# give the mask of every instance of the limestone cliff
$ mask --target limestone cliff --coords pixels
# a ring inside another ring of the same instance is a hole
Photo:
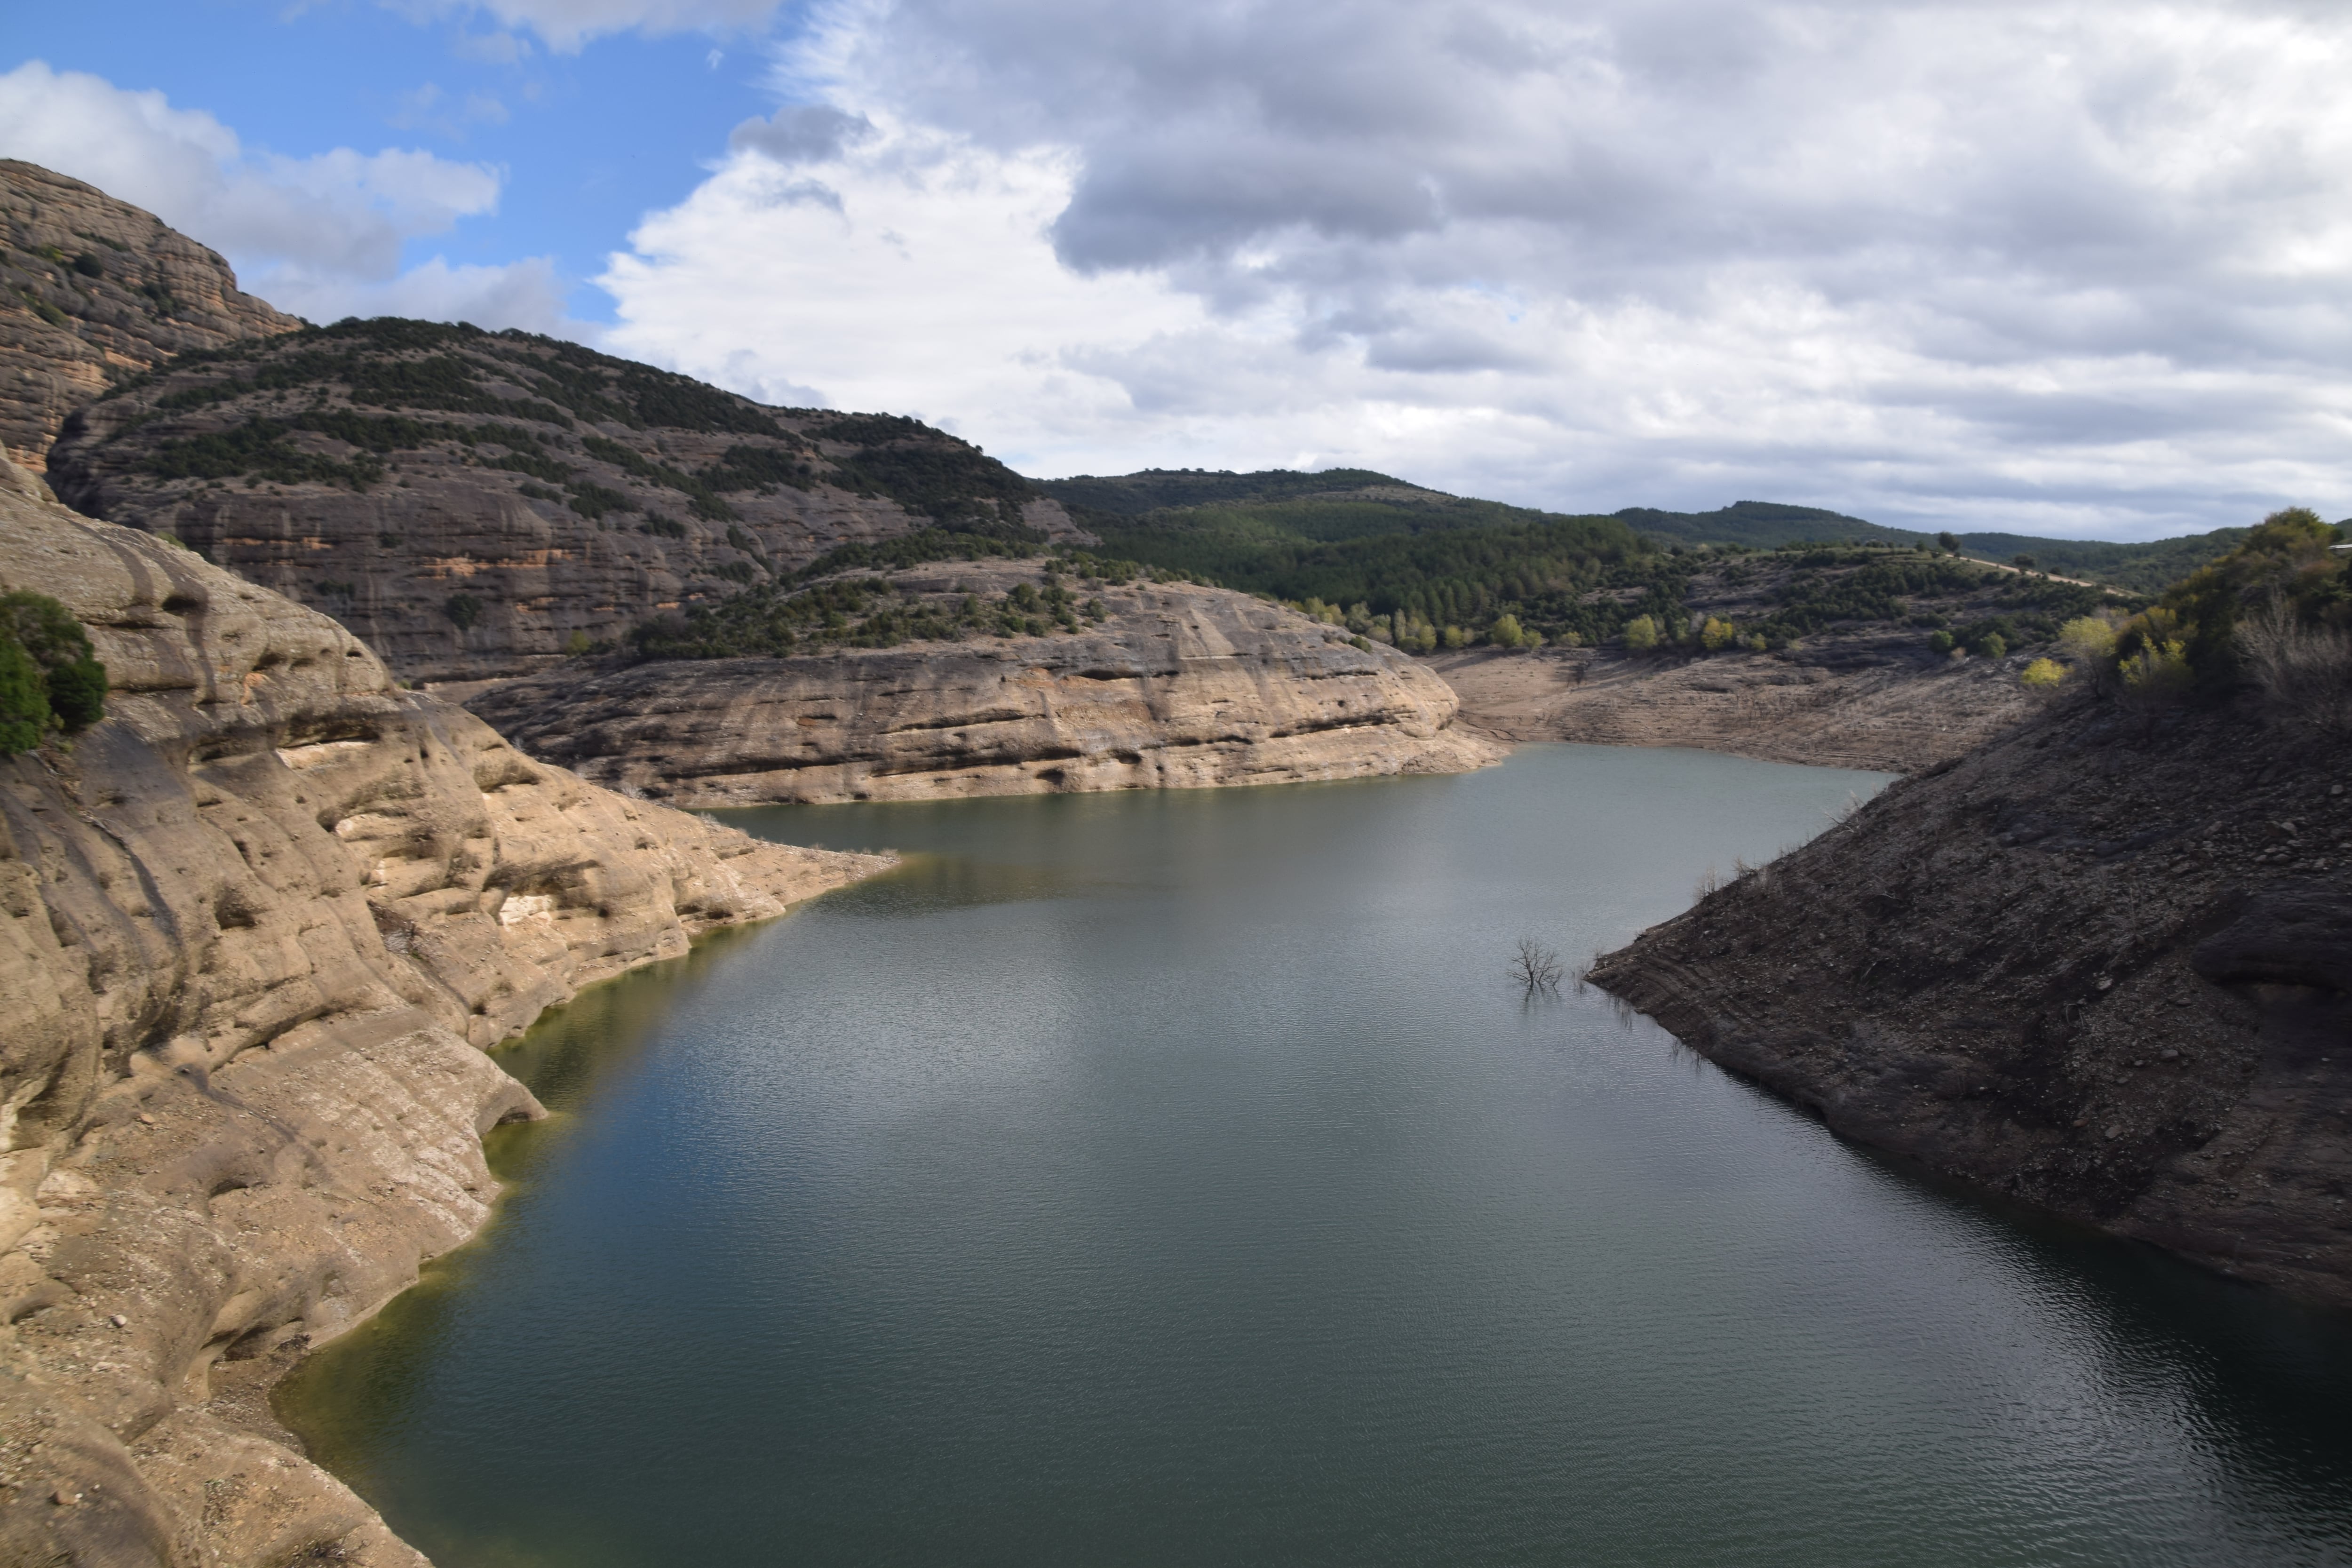
[[[0,445],[37,471],[68,416],[117,384],[176,355],[293,331],[302,323],[242,291],[224,258],[143,211],[82,183],[19,160],[0,163]]]
[[[585,984],[684,950],[697,931],[765,915],[877,868],[877,859],[770,846],[671,810],[623,799],[521,756],[472,715],[398,686],[345,628],[147,534],[74,517],[23,469],[0,466],[0,582],[53,594],[84,620],[115,684],[106,719],[70,742],[0,762],[0,986],[9,1009],[0,1056],[0,1562],[145,1564],[418,1561],[345,1489],[282,1444],[260,1393],[301,1347],[358,1322],[482,1223],[495,1193],[478,1141],[499,1120],[538,1114],[530,1097],[483,1052]]]
[[[52,457],[52,483],[82,512],[177,538],[214,562],[341,619],[410,680],[456,680],[528,673],[592,643],[618,640],[644,618],[767,584],[840,545],[887,540],[936,525],[1033,539],[1086,540],[1057,503],[971,445],[907,418],[766,407],[705,384],[549,338],[386,318],[346,322],[179,362],[76,413]]]
[[[1741,876],[1600,963],[1591,976],[1706,1055],[1812,1108],[1839,1133],[2229,1271],[2340,1305],[2352,1302],[2352,804],[2343,783],[2352,742],[2264,723],[2245,704],[2159,720],[2081,697],[1886,792],[1843,825],[1762,870]]]
[[[527,751],[625,792],[698,806],[1270,783],[1465,770],[1496,760],[1503,747],[1453,725],[1457,703],[1443,683],[1408,658],[1244,595],[1175,583],[1137,582],[1087,590],[1102,618],[1060,632],[1034,620],[1016,636],[999,632],[783,658],[667,660],[551,674],[494,688],[471,703]],[[862,580],[911,622],[971,604],[982,613],[1047,581],[1038,562],[948,563]]]

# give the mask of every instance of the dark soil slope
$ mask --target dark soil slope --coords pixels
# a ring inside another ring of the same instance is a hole
[[[1763,870],[1741,875],[1598,964],[1591,976],[1712,1058],[1812,1108],[1841,1133],[2039,1205],[2309,1297],[2352,1305],[2352,799],[2341,783],[2352,743],[2266,725],[2244,704],[2153,723],[2080,696],[1949,765],[1895,784],[1847,821]]]
[[[614,640],[654,613],[718,599],[795,569],[841,543],[886,540],[937,524],[1029,538],[1082,538],[1057,504],[972,446],[908,418],[769,408],[683,376],[525,333],[388,319],[342,323],[180,359],[76,414],[52,456],[51,483],[81,511],[176,538],[248,579],[336,616],[411,679],[471,679],[527,672],[591,643]]]

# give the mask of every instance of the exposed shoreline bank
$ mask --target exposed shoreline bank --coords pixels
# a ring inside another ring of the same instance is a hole
[[[149,535],[78,518],[22,469],[0,466],[0,579],[38,585],[84,624],[112,679],[103,721],[0,763],[0,980],[15,1009],[0,1058],[0,1557],[144,1567],[292,1561],[315,1550],[357,1564],[421,1563],[346,1487],[283,1445],[264,1398],[269,1370],[362,1321],[415,1279],[419,1264],[475,1235],[495,1196],[480,1138],[500,1121],[541,1114],[536,1100],[485,1053],[586,986],[687,951],[704,931],[766,919],[887,865],[884,858],[772,846],[692,816],[617,796],[523,758],[470,714],[397,684],[342,627]]]
[[[1840,1135],[1910,1158],[1941,1173],[2311,1300],[2352,1307],[2352,1135],[2336,1113],[2352,1091],[2346,997],[2352,994],[2352,798],[2342,784],[2347,742],[2268,725],[2243,705],[2147,722],[2079,696],[1960,758],[1897,783],[1846,822],[1772,865],[1737,879],[1601,961],[1590,977],[1711,1059],[1816,1112]]]

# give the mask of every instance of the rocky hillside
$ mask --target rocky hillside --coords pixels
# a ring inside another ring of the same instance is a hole
[[[51,479],[68,502],[92,515],[178,539],[209,559],[338,618],[409,680],[471,679],[541,668],[666,610],[709,603],[793,571],[834,547],[942,526],[1034,539],[1084,540],[1058,504],[970,445],[907,418],[766,407],[690,379],[529,334],[386,319],[310,330],[179,359],[77,413],[53,454]]]
[[[1727,556],[1696,555],[1674,591],[1684,636],[1652,647],[1549,646],[1533,654],[1485,647],[1426,656],[1461,698],[1465,720],[1508,740],[1703,747],[1778,761],[1910,773],[1958,756],[2033,712],[2035,700],[2017,678],[2031,655],[2045,649],[2063,619],[2126,602],[2074,585],[1916,552],[1825,548]],[[1597,589],[1588,596],[1632,600],[1632,589]]]
[[[723,654],[744,647],[791,650],[785,657],[672,658],[595,669],[563,670],[493,689],[471,703],[526,751],[627,793],[697,806],[1268,783],[1469,769],[1496,759],[1502,749],[1454,725],[1456,703],[1444,684],[1407,657],[1276,605],[1223,590],[1035,560],[950,562],[826,579],[789,595],[744,599],[648,640],[658,651]]]
[[[470,714],[398,687],[373,655],[343,627],[151,535],[75,518],[22,468],[0,465],[0,583],[52,594],[84,621],[115,685],[102,722],[0,765],[0,1562],[161,1565],[307,1562],[420,1563],[351,1492],[289,1448],[268,1414],[266,1387],[306,1345],[352,1327],[482,1223],[495,1193],[478,1140],[497,1121],[537,1114],[530,1096],[483,1053],[585,984],[684,950],[697,931],[765,915],[877,868],[876,858],[771,847],[669,809],[625,800],[521,756]]]
[[[1760,871],[1744,872],[1599,965],[1591,976],[1710,1058],[1810,1107],[1840,1133],[1998,1191],[2175,1250],[2212,1267],[2341,1305],[2352,1299],[2352,741],[2266,721],[2244,699],[2211,710],[2138,713],[2079,694],[1965,757],[1895,784],[1843,825]]]
[[[120,383],[176,355],[294,331],[301,322],[238,290],[234,274],[220,256],[165,226],[152,215],[86,184],[19,160],[0,160],[0,442],[16,460],[37,471],[68,416]]]

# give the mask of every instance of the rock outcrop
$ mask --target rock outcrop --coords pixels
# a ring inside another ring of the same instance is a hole
[[[2266,725],[2243,706],[2156,721],[2080,697],[1958,760],[1895,784],[1846,822],[1766,868],[1741,876],[1599,964],[1591,976],[1710,1058],[1811,1108],[1840,1133],[1999,1191],[2309,1298],[2352,1303],[2352,742]]]
[[[0,465],[0,582],[55,595],[84,620],[114,682],[107,718],[79,736],[0,763],[0,1562],[141,1565],[311,1562],[419,1563],[347,1489],[301,1458],[270,1421],[264,1392],[304,1346],[351,1328],[481,1224],[496,1192],[478,1141],[498,1121],[539,1114],[530,1096],[483,1052],[585,984],[684,950],[698,931],[761,916],[879,868],[879,859],[766,845],[670,809],[622,799],[522,756],[463,710],[401,689],[346,629],[148,534],[74,517],[22,468]]]
[[[1953,759],[2014,725],[2034,710],[2034,697],[2017,679],[2024,656],[1956,661],[1928,653],[1916,631],[1884,631],[1771,654],[1727,651],[1700,660],[1630,656],[1618,649],[1547,649],[1532,654],[1475,649],[1435,656],[1428,661],[1458,694],[1465,721],[1505,739],[1650,746],[1688,746],[1801,764],[1908,773]]]
[[[1093,590],[1104,618],[1076,631],[932,640],[784,658],[668,660],[559,672],[496,687],[470,701],[524,750],[624,792],[698,806],[1275,783],[1467,770],[1497,759],[1504,748],[1453,724],[1457,704],[1445,685],[1408,658],[1247,595],[1178,583],[1140,582]],[[905,606],[991,604],[1046,581],[1039,562],[949,563],[866,579]]]
[[[247,578],[337,617],[408,680],[468,680],[541,669],[661,612],[719,600],[800,568],[837,546],[888,540],[936,525],[1047,540],[1087,541],[1057,503],[971,445],[906,418],[765,407],[688,378],[521,332],[385,319],[311,330],[175,363],[76,413],[52,456],[51,479],[65,500],[88,514],[173,537]]]
[[[224,258],[143,211],[82,183],[22,161],[0,159],[0,443],[24,465],[38,471],[68,416],[121,383],[175,355],[295,331],[303,323],[240,291]]]

